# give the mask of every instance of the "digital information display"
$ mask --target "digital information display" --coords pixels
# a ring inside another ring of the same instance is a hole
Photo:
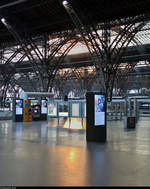
[[[16,115],[22,115],[23,113],[23,101],[21,100],[16,100]]]
[[[41,100],[41,113],[43,114],[47,114],[47,100]]]
[[[95,94],[94,97],[94,124],[95,126],[99,126],[103,125],[104,127],[105,123],[105,95],[99,95]]]

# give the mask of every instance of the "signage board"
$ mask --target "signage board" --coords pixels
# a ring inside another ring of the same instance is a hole
[[[48,115],[51,116],[57,116],[57,103],[49,103],[48,106]]]

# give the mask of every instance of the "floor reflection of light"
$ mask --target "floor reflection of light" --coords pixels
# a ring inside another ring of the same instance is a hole
[[[72,164],[75,160],[75,151],[72,149],[69,153],[69,159]]]
[[[51,170],[60,170],[58,171],[54,171],[53,175],[54,174],[56,178],[54,181],[56,182],[57,180],[57,184],[65,186],[78,186],[83,185],[81,186],[88,184],[88,180],[92,177],[89,177],[90,172],[88,172],[89,168],[89,164],[90,164],[87,160],[87,155],[86,150],[85,150],[78,148],[71,147],[60,145],[56,147],[55,147],[50,150],[48,150],[48,162],[46,167],[48,167],[50,171],[47,171],[47,176],[50,177],[51,177],[52,173]],[[83,172],[85,173],[87,174],[83,174]]]
[[[8,127],[9,129],[8,124],[4,124],[3,126],[2,124],[2,130],[5,135],[9,134],[8,133]]]
[[[70,119],[68,118],[65,123],[63,127],[63,128],[76,129],[85,129],[85,121],[83,121],[83,123],[81,118],[72,118]]]

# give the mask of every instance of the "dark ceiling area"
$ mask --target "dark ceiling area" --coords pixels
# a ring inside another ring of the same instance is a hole
[[[0,2],[0,71],[1,87],[5,86],[2,96],[4,101],[8,87],[16,85],[26,87],[25,91],[29,89],[33,90],[33,81],[36,83],[35,91],[51,91],[52,87],[60,91],[66,88],[63,81],[77,81],[71,87],[76,89],[80,88],[83,80],[91,84],[86,86],[86,91],[90,85],[92,87],[94,79],[101,84],[101,89],[105,91],[105,86],[102,86],[101,78],[98,74],[102,72],[106,81],[102,83],[107,87],[110,99],[113,91],[114,82],[122,81],[115,78],[123,77],[122,82],[124,85],[124,78],[131,80],[131,75],[135,76],[132,81],[142,76],[141,84],[145,82],[143,78],[145,77],[147,81],[149,80],[150,46],[150,0],[72,0],[4,0]],[[86,46],[88,53],[81,53],[79,47]],[[74,47],[77,48],[76,55],[68,55]],[[149,83],[142,86],[149,86]],[[94,87],[98,87],[97,82]],[[124,86],[120,83],[120,88]],[[78,44],[82,46],[76,46]],[[84,93],[84,88],[82,88]]]
[[[71,29],[71,28],[75,27],[72,21],[63,6],[61,0],[4,0],[0,2],[0,18],[7,18],[11,20],[14,26],[17,26],[22,33],[22,31],[31,36],[39,35],[45,33],[49,33],[49,34],[62,31]],[[150,7],[150,0],[112,0],[114,1],[106,0],[67,0],[70,4],[78,14],[84,24],[99,23],[118,21],[124,20],[124,23],[128,19],[136,16],[141,17],[145,19],[149,19]],[[5,42],[13,40],[12,36],[2,23],[0,23],[0,43]]]

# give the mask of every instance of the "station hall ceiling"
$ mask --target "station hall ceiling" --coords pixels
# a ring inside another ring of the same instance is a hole
[[[71,29],[75,27],[73,23],[62,4],[62,0],[4,0],[0,2],[0,18],[9,18],[15,27],[16,25],[19,30],[27,33],[27,35],[34,36],[39,35],[45,33],[49,34],[66,30]],[[99,23],[103,23],[108,21],[114,23],[118,22],[122,20],[126,23],[130,18],[137,16],[142,19],[149,19],[150,7],[150,0],[67,0],[71,5],[84,24]],[[6,29],[4,25],[0,22],[0,43],[6,42],[13,41],[13,38],[10,32]]]

